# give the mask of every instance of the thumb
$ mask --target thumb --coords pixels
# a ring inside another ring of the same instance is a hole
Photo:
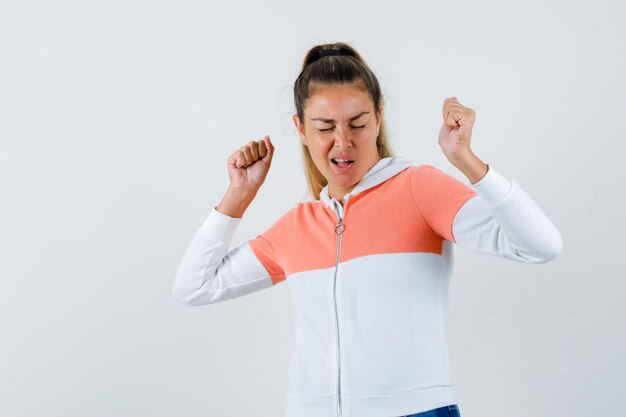
[[[262,160],[268,167],[270,167],[274,152],[274,146],[271,142],[269,135],[265,135],[264,140],[265,144],[268,151],[264,157],[263,156]]]

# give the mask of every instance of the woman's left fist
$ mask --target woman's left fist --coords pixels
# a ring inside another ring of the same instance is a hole
[[[443,117],[444,121],[440,130],[438,141],[439,145],[447,158],[451,162],[466,155],[467,153],[471,153],[470,146],[471,135],[476,116],[475,110],[464,106],[459,103],[456,97],[452,97],[444,99],[443,112]]]

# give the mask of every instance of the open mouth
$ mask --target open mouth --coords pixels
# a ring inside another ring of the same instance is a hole
[[[346,167],[350,165],[355,162],[353,160],[349,160],[339,159],[334,158],[330,160],[332,161],[331,162],[341,167]]]

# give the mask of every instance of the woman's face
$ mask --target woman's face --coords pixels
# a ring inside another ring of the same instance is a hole
[[[320,88],[308,99],[304,112],[304,124],[297,115],[293,117],[301,140],[307,147],[316,166],[328,182],[329,194],[341,202],[345,194],[350,192],[368,170],[380,160],[376,144],[382,118],[382,105],[379,109],[381,117],[376,117],[372,101],[367,92],[352,85],[331,85]],[[336,158],[352,161],[347,163],[335,161]]]

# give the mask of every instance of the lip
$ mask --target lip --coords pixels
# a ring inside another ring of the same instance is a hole
[[[342,167],[330,161],[333,171],[339,174],[344,174],[350,171],[353,166],[356,163],[354,162],[345,167]],[[349,158],[342,158],[338,157],[336,158],[343,159],[351,159]]]

